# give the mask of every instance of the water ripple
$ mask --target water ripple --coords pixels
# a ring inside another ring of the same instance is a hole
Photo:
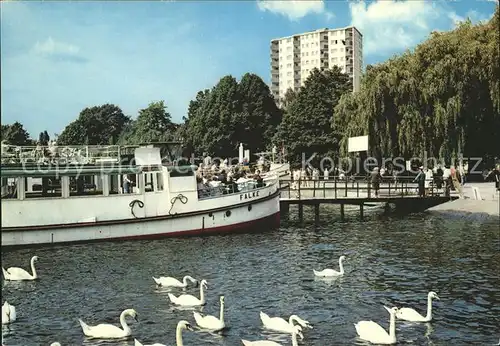
[[[355,221],[356,213],[352,213],[350,222],[338,223],[338,211],[332,209],[322,214],[322,225],[299,226],[292,220],[276,231],[259,233],[183,239],[170,239],[45,247],[34,249],[20,249],[2,253],[2,266],[26,266],[34,253],[40,258],[37,264],[41,280],[34,282],[5,282],[2,287],[2,298],[18,308],[18,321],[1,329],[5,345],[47,345],[56,340],[65,345],[133,345],[133,339],[116,341],[89,340],[83,336],[78,321],[78,317],[90,324],[105,323],[117,324],[121,310],[134,307],[139,313],[139,322],[129,322],[135,337],[146,343],[160,342],[174,345],[176,323],[182,319],[194,322],[193,311],[219,315],[219,295],[225,295],[227,330],[220,335],[200,331],[184,333],[185,345],[241,345],[240,338],[252,340],[269,339],[289,345],[291,337],[262,330],[259,312],[287,318],[294,313],[309,321],[315,328],[304,332],[305,338],[299,345],[368,345],[357,338],[353,324],[361,320],[373,320],[388,329],[389,317],[382,305],[411,307],[425,315],[428,291],[436,291],[442,300],[433,302],[434,320],[430,323],[418,324],[399,321],[396,326],[399,344],[428,345],[452,345],[493,344],[498,343],[500,320],[500,285],[498,244],[499,234],[498,225],[445,219],[427,215],[414,215],[405,219],[373,217],[363,222]],[[202,308],[179,309],[171,306],[166,293],[199,295],[199,288],[169,289],[157,288],[151,276],[172,276],[181,278],[185,275],[208,280],[207,305]],[[344,264],[346,276],[334,279],[315,278],[312,269],[337,268],[339,255],[347,255]],[[305,218],[315,219],[309,211],[305,209]]]

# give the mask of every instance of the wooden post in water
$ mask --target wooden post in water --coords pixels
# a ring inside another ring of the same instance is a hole
[[[283,215],[287,215],[289,214],[289,210],[290,206],[288,203],[282,203],[280,206],[280,211]]]
[[[364,217],[364,205],[362,202],[360,205],[360,220],[363,221]]]
[[[301,203],[298,204],[299,220],[301,224],[303,221],[303,204]]]
[[[341,203],[340,206],[340,213],[342,223],[344,220],[345,222],[345,216],[344,203]]]
[[[319,203],[314,205],[315,211],[315,224],[318,225],[319,223],[319,215],[320,205]]]

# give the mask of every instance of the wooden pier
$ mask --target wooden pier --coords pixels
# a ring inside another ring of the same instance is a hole
[[[413,179],[400,179],[396,181],[381,181],[377,196],[371,185],[366,179],[356,180],[339,180],[336,176],[329,180],[305,180],[295,181],[287,179],[280,180],[280,209],[283,214],[289,214],[290,205],[297,205],[299,220],[303,221],[304,206],[313,206],[316,224],[320,219],[320,204],[340,205],[340,220],[345,221],[345,205],[359,206],[359,218],[363,220],[365,206],[371,206],[383,203],[386,209],[392,209],[399,213],[405,213],[420,212],[432,207],[459,198],[455,193],[447,193],[444,188],[438,190],[432,184],[423,198],[418,195],[418,183],[413,183]]]

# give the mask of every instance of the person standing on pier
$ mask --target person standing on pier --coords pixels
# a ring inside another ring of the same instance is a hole
[[[371,174],[371,181],[372,187],[375,191],[375,197],[378,198],[379,196],[379,192],[381,176],[379,172],[379,168],[377,167],[375,167]]]
[[[426,176],[423,170],[423,166],[420,166],[419,168],[419,172],[417,176],[414,181],[414,182],[418,182],[418,187],[419,197],[425,197],[425,184]]]
[[[492,176],[495,183],[495,186],[497,190],[500,190],[500,164],[497,164],[495,168],[489,172],[485,178],[485,180],[488,180]]]

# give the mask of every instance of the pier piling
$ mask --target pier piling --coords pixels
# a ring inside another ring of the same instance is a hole
[[[346,221],[345,220],[345,210],[344,208],[345,204],[341,203],[340,206],[340,217],[342,222]]]
[[[364,205],[362,202],[360,205],[360,220],[363,221],[364,217]]]
[[[320,205],[319,203],[315,205],[314,204],[315,216],[315,221],[316,225],[319,224],[319,217]]]

